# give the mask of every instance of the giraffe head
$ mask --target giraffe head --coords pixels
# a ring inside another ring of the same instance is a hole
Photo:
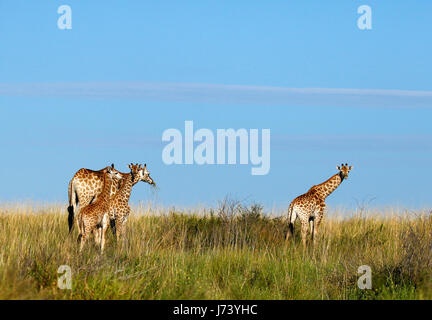
[[[348,179],[348,175],[350,171],[351,169],[352,171],[353,166],[348,166],[347,162],[344,166],[344,164],[341,164],[341,166],[337,166],[337,170],[339,170],[339,174],[342,179]]]
[[[143,181],[149,183],[149,184],[154,186],[156,185],[154,181],[150,176],[150,172],[147,169],[146,165],[145,163],[143,168],[142,165],[139,165],[140,171],[140,181]]]
[[[132,181],[134,184],[140,181],[140,169],[141,171],[140,165],[131,163],[131,164],[128,165],[128,168],[132,171],[130,172],[132,176]]]
[[[114,168],[114,164],[111,164],[111,166],[108,166],[104,168],[101,170],[103,173],[107,173],[109,169],[112,172],[120,173],[120,171],[119,171]]]
[[[114,169],[114,166],[113,163],[111,167],[107,167],[103,169],[106,174],[113,180],[117,182],[121,180],[123,177],[121,173],[118,170]]]

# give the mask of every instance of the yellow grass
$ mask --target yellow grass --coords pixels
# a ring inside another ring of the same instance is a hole
[[[371,211],[341,212],[330,211],[323,223],[316,248],[304,251],[297,234],[292,241],[284,241],[288,227],[282,213],[269,215],[263,214],[259,206],[244,207],[237,204],[221,206],[213,210],[207,209],[177,211],[145,205],[135,206],[128,222],[126,240],[116,244],[113,235],[108,234],[106,252],[102,256],[93,244],[89,244],[81,254],[78,250],[76,230],[68,236],[67,217],[65,205],[35,204],[3,204],[0,208],[0,299],[277,299],[430,299],[432,295],[431,287],[432,247],[432,220],[428,212]],[[69,265],[72,271],[72,290],[62,290],[57,287],[57,268],[62,265]],[[359,290],[357,268],[362,265],[369,265],[372,271],[372,290]]]

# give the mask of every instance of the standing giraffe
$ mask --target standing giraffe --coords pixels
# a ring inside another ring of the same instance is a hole
[[[86,206],[79,209],[78,217],[80,228],[79,227],[80,233],[78,239],[80,243],[80,251],[82,250],[85,243],[88,238],[93,232],[97,235],[96,229],[101,229],[100,240],[95,241],[100,244],[101,253],[103,252],[105,243],[105,234],[109,224],[109,205],[111,194],[111,189],[113,184],[117,184],[123,177],[118,171],[110,167],[109,166],[103,176],[103,186],[102,191],[94,202]]]
[[[80,208],[83,208],[96,200],[98,195],[101,193],[103,185],[103,177],[109,168],[118,172],[120,172],[114,169],[114,163],[110,167],[106,167],[100,170],[96,171],[84,168],[77,171],[69,182],[68,193],[69,205],[67,209],[69,214],[68,216],[69,232],[71,232],[74,224],[76,208],[79,203]],[[112,189],[116,190],[116,186],[113,184]]]
[[[110,201],[109,214],[112,227],[114,221],[114,226],[113,230],[116,235],[118,241],[123,236],[126,222],[131,210],[129,204],[128,204],[132,189],[133,186],[138,182],[142,180],[146,181],[150,179],[150,184],[154,184],[150,177],[145,164],[143,168],[141,165],[135,164],[136,165],[131,164],[127,167],[131,170],[130,173],[124,175],[118,192],[114,195]]]
[[[73,227],[75,218],[74,217],[77,205],[78,205],[82,208],[96,200],[98,195],[101,193],[103,185],[103,175],[109,167],[107,167],[98,171],[95,171],[83,168],[76,172],[69,184],[68,194],[69,196],[69,203],[68,210],[69,214],[68,218],[69,228],[69,232],[71,232]],[[136,182],[141,181],[154,185],[154,182],[147,171],[145,174],[146,169],[141,168],[142,174],[140,174],[141,179]],[[113,184],[111,190],[111,197],[115,194],[119,188],[119,184]],[[114,164],[110,167],[115,171],[123,175],[127,175],[126,173],[122,173],[114,169]]]
[[[294,224],[298,216],[301,223],[301,235],[304,248],[306,245],[306,239],[309,225],[313,242],[315,245],[315,240],[317,235],[319,226],[324,214],[326,208],[325,199],[341,184],[343,180],[348,178],[348,175],[353,166],[343,165],[337,167],[338,173],[334,175],[326,181],[318,185],[311,187],[308,192],[295,198],[291,203],[288,210],[289,227],[290,231],[286,237],[293,236],[294,232]]]

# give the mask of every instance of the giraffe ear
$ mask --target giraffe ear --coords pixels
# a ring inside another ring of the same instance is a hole
[[[128,168],[131,169],[131,165],[129,163]]]
[[[353,166],[349,166],[349,170],[353,169]]]
[[[335,167],[338,169],[336,170],[339,170],[340,172],[340,169],[341,171],[340,166]]]

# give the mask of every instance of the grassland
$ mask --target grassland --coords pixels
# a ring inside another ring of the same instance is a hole
[[[413,212],[397,216],[390,211],[377,214],[360,210],[344,218],[336,217],[331,211],[324,221],[316,249],[304,251],[297,235],[294,240],[286,242],[284,237],[288,229],[285,218],[263,214],[260,206],[242,206],[238,203],[225,201],[216,209],[198,213],[169,210],[162,214],[147,210],[135,210],[128,222],[127,236],[124,242],[117,244],[109,231],[106,252],[101,256],[94,245],[90,245],[80,254],[78,250],[76,229],[71,237],[67,231],[67,216],[63,207],[46,205],[36,209],[24,206],[0,206],[0,299],[432,299],[432,217],[426,212]],[[57,270],[60,265],[69,265],[72,270],[72,290],[62,290],[57,287]],[[357,268],[362,265],[372,267],[372,290],[359,290]]]

